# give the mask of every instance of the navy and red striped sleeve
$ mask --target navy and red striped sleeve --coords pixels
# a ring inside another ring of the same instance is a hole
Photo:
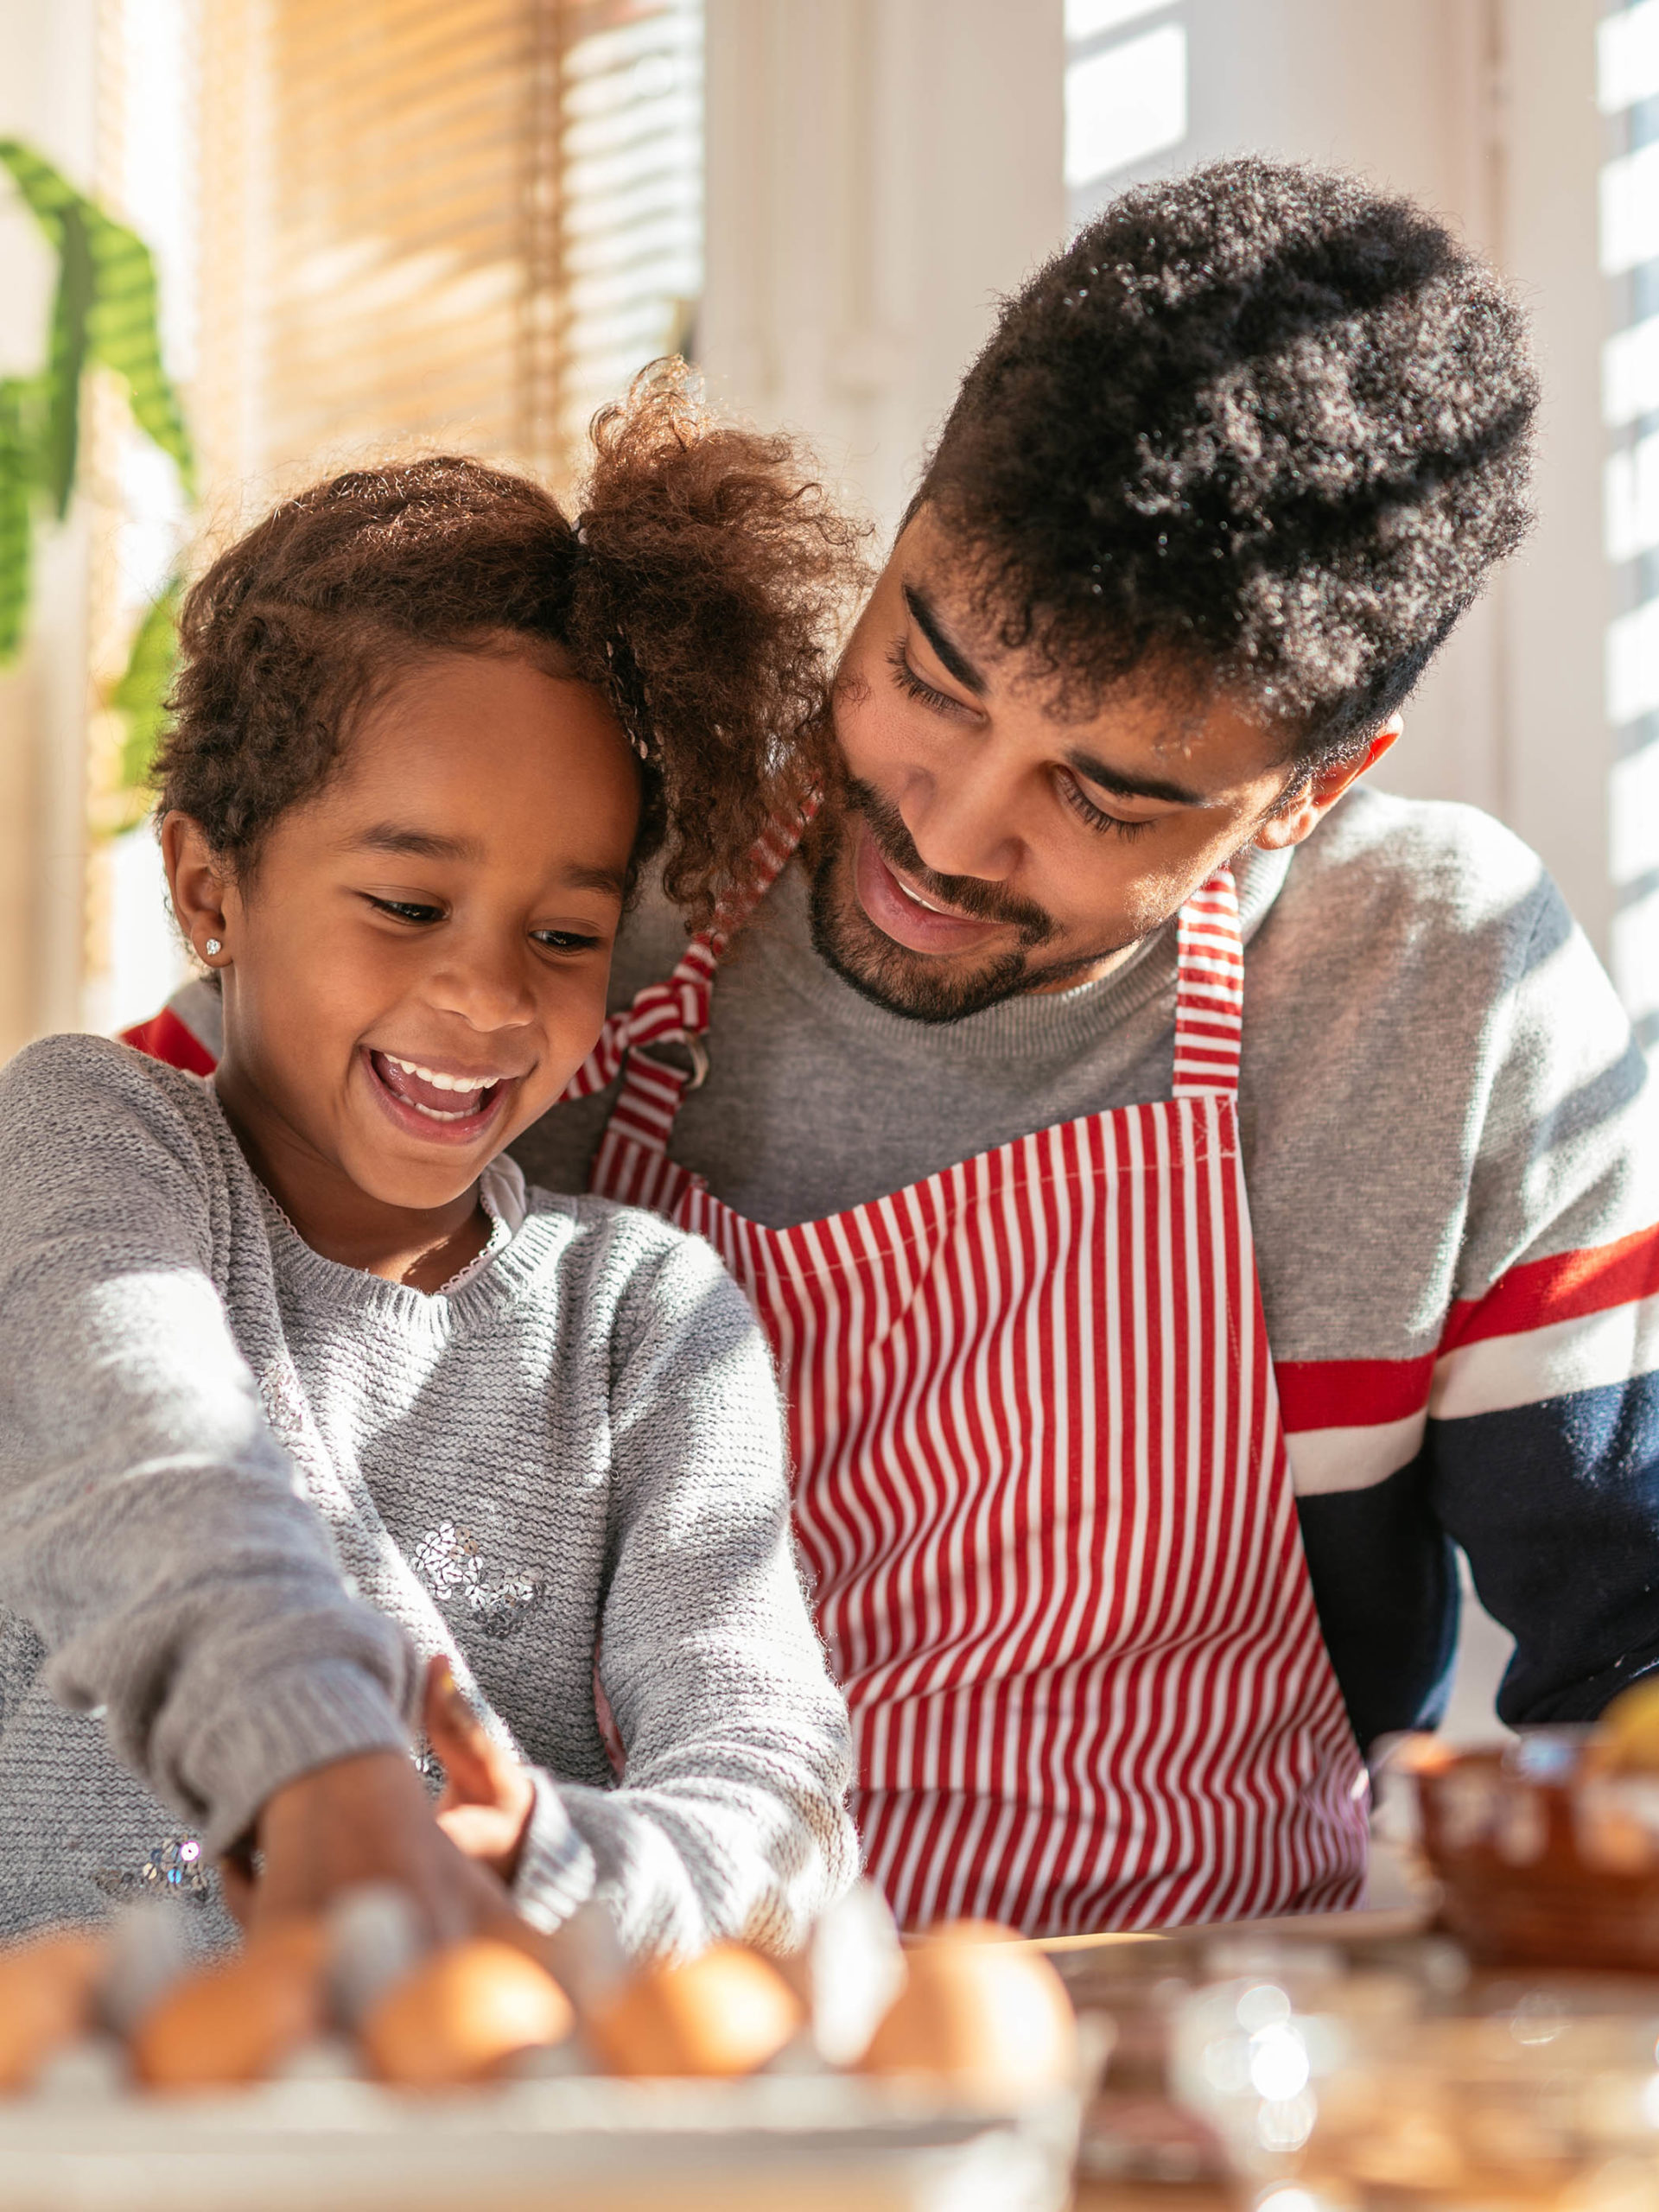
[[[1484,1605],[1516,1638],[1497,1710],[1510,1726],[1591,1719],[1628,1682],[1659,1663],[1659,1227],[1649,1227],[1599,1246],[1522,1262],[1508,1270],[1483,1297],[1452,1306],[1435,1354],[1410,1360],[1287,1363],[1277,1370],[1304,1536],[1327,1643],[1361,1740],[1435,1719],[1449,1683],[1458,1615],[1455,1546],[1465,1552]]]

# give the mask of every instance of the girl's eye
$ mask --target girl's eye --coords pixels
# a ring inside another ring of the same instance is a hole
[[[595,949],[601,940],[595,936],[561,931],[544,930],[531,932],[533,940],[544,949],[564,953],[582,952]]]
[[[1112,815],[1096,805],[1086,797],[1078,783],[1068,772],[1061,770],[1057,779],[1062,798],[1090,829],[1103,834],[1132,837],[1154,826],[1151,820],[1129,820]]]
[[[442,907],[423,902],[392,900],[365,894],[368,902],[375,910],[411,925],[426,925],[442,920],[444,911]]]
[[[920,677],[909,663],[902,639],[895,642],[887,656],[897,687],[912,699],[937,712],[958,715],[967,711],[958,701],[944,693]]]

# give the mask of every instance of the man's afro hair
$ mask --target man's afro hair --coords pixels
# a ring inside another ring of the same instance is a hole
[[[1306,759],[1352,751],[1400,704],[1494,564],[1526,531],[1529,426],[1538,400],[1522,312],[1496,276],[1421,210],[1343,174],[1246,157],[1124,193],[1014,296],[963,386],[918,492],[963,547],[977,606],[1007,648],[1031,654],[1069,713],[1151,656],[1285,727],[1288,747]]]

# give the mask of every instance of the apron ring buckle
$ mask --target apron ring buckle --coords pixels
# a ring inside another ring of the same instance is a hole
[[[657,1046],[677,1046],[683,1047],[690,1059],[691,1068],[684,1084],[684,1093],[699,1090],[707,1078],[710,1065],[709,1056],[701,1036],[689,1031],[653,1039]],[[671,1063],[659,1060],[656,1052],[637,1046],[632,1049],[642,1058],[677,1072]]]

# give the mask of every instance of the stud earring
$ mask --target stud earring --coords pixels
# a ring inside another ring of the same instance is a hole
[[[205,956],[211,958],[219,954],[223,949],[221,941],[217,937],[210,937],[205,940],[204,950]]]

